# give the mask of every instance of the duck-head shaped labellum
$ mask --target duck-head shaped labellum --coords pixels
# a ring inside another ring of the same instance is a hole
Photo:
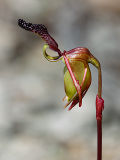
[[[54,50],[55,51],[59,53],[57,54],[60,54],[60,50],[58,48],[58,44],[57,43],[49,34],[46,27],[42,24],[36,24],[28,23],[22,19],[19,19],[18,21],[18,25],[22,28],[28,31],[30,31],[36,33],[45,41],[47,41],[45,42],[49,45],[50,49]]]
[[[57,42],[52,38],[48,32],[46,27],[44,25],[40,24],[36,24],[28,23],[23,20],[19,19],[18,21],[18,25],[22,28],[29,31],[36,33],[41,36],[41,37],[47,44],[44,45],[43,49],[43,53],[45,57],[48,61],[55,62],[61,60],[65,63],[64,72],[64,85],[66,96],[62,99],[68,101],[66,105],[65,104],[65,108],[70,104],[69,110],[71,110],[78,102],[80,107],[82,104],[82,99],[86,93],[91,83],[91,74],[90,69],[88,63],[92,63],[94,66],[98,68],[99,75],[98,76],[98,96],[101,100],[102,87],[101,76],[101,70],[99,61],[93,56],[87,48],[80,47],[67,51],[62,52],[59,50]],[[58,53],[58,56],[54,57],[51,56],[47,54],[46,50],[48,47]]]

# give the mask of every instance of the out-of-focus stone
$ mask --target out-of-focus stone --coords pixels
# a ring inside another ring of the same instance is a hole
[[[74,1],[66,0],[57,1],[53,0],[50,3],[48,0],[40,1],[31,0],[23,1],[7,0],[5,1],[0,1],[0,143],[0,160],[17,160],[22,159],[37,160],[41,159],[50,160],[61,160],[95,159],[96,155],[96,131],[95,108],[95,98],[97,91],[97,70],[91,66],[93,79],[91,87],[83,100],[83,105],[81,109],[77,105],[70,113],[63,109],[64,105],[62,98],[64,97],[63,72],[64,65],[61,63],[50,63],[42,56],[42,47],[44,42],[38,37],[29,32],[23,30],[17,26],[17,19],[22,18],[30,21],[34,23],[43,23],[47,26],[50,33],[58,42],[61,50],[67,50],[79,46],[88,47],[93,54],[99,59],[102,65],[103,77],[103,97],[105,100],[105,108],[103,114],[103,159],[119,159],[119,142],[120,131],[119,124],[120,117],[119,112],[120,108],[119,91],[120,82],[119,69],[120,49],[119,44],[120,40],[119,3],[118,1],[103,1],[86,0],[88,1],[78,0]],[[49,53],[53,55],[53,52],[48,50]]]

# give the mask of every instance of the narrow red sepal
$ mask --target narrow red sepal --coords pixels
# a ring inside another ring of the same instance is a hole
[[[69,108],[68,109],[69,112],[79,101],[77,98],[77,100],[73,100],[73,101]]]

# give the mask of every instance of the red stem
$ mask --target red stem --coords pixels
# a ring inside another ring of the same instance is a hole
[[[97,119],[97,160],[102,160],[102,119]]]
[[[101,97],[100,99],[98,95],[97,94],[96,101],[96,112],[97,126],[97,160],[102,160],[102,112],[104,108],[104,101]]]

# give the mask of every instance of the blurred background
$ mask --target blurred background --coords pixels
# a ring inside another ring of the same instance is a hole
[[[21,29],[17,24],[17,20],[21,18],[29,22],[36,23],[41,23],[47,26],[49,32],[55,39],[58,43],[61,50],[68,50],[80,46],[89,48],[92,54],[99,59],[102,67],[103,79],[103,97],[105,101],[105,108],[103,114],[103,160],[120,160],[120,72],[120,0],[44,0],[0,0],[0,160],[79,160],[96,160],[96,146],[97,142],[96,137],[95,100],[97,92],[97,69],[90,65],[92,72],[92,83],[90,88],[83,100],[83,104],[81,108],[77,106],[69,112],[64,107],[65,103],[61,101],[65,94],[64,92],[63,69],[64,65],[60,62],[56,63],[51,63],[46,60],[42,53],[42,48],[44,43],[41,38],[34,34]]]

